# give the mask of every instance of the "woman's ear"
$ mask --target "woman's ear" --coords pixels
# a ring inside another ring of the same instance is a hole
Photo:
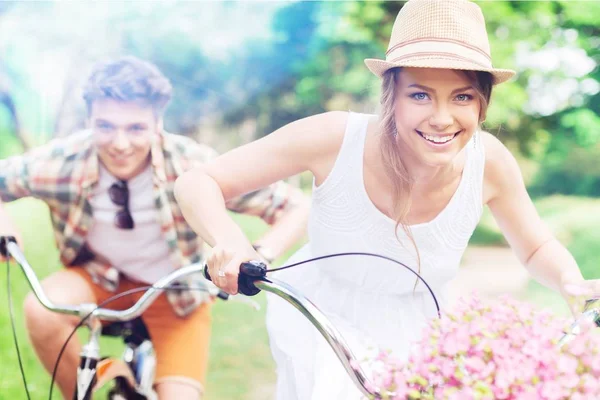
[[[483,110],[480,103],[479,121],[480,126],[481,125],[485,122],[487,115],[487,110]]]

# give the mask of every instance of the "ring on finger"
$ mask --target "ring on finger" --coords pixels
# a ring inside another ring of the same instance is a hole
[[[218,271],[218,276],[222,278],[226,276],[225,273],[225,271],[221,270]]]

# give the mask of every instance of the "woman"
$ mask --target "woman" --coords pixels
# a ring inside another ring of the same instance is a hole
[[[411,0],[402,8],[394,24],[386,60],[365,60],[369,69],[382,79],[381,116],[332,111],[296,121],[255,142],[229,152],[207,166],[188,173],[177,182],[176,193],[188,222],[214,249],[207,263],[218,287],[236,294],[239,265],[245,261],[259,258],[238,226],[226,214],[225,200],[309,169],[314,175],[313,206],[309,226],[309,243],[294,259],[347,251],[367,251],[395,258],[420,271],[435,292],[443,291],[444,285],[455,276],[462,255],[486,204],[522,263],[536,279],[564,294],[598,296],[598,281],[584,281],[574,259],[543,224],[527,194],[516,160],[496,138],[480,130],[494,85],[507,81],[515,72],[492,67],[484,19],[478,6],[465,0]],[[329,316],[358,353],[372,345],[389,348],[405,357],[427,318],[434,315],[429,295],[402,269],[388,263],[346,257],[319,263],[318,268],[285,270],[277,276],[303,292]],[[273,353],[278,367],[278,399],[351,399],[360,397],[326,345],[299,315],[276,298],[270,298],[267,321]]]

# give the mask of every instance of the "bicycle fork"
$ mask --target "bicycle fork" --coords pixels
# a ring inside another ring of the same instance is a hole
[[[90,336],[88,342],[84,345],[80,354],[80,363],[77,372],[77,380],[74,397],[74,400],[91,400],[93,391],[97,378],[97,365],[100,357],[99,342],[99,337],[101,333],[101,322],[92,316],[87,324],[90,331]]]

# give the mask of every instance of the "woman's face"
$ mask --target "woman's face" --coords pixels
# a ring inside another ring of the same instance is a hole
[[[426,166],[439,167],[450,164],[472,137],[479,125],[480,103],[477,93],[468,77],[462,71],[421,68],[404,68],[399,72],[395,100],[395,121],[398,133],[397,139],[401,154],[418,163]]]

